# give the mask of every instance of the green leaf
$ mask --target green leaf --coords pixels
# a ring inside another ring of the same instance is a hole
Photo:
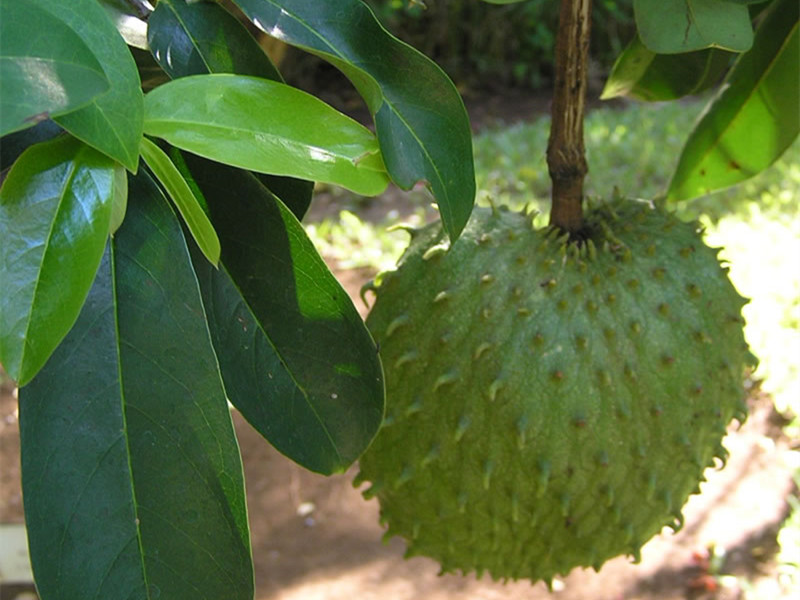
[[[310,205],[312,198],[314,186],[314,182],[301,179],[286,177],[281,177],[265,174],[256,173],[256,177],[276,196],[288,207],[299,220],[302,220]]]
[[[110,244],[78,322],[39,375],[19,393],[23,494],[32,566],[41,597],[54,600],[127,600],[135,598],[182,600],[253,600],[253,581],[241,461],[198,290],[178,220],[153,182],[142,172],[130,181],[131,199],[128,217]]]
[[[147,37],[147,22],[140,17],[147,16],[133,9],[135,5],[124,0],[98,0],[106,11],[118,32],[129,46],[144,50],[148,50]]]
[[[646,47],[655,53],[666,54],[687,52],[712,47],[738,52],[748,51],[753,41],[753,33],[749,13],[746,6],[721,0],[634,0],[634,13],[639,34]]]
[[[250,20],[269,35],[322,57],[342,71],[353,83],[365,100],[374,119],[384,161],[391,177],[401,188],[409,189],[419,181],[427,182],[436,198],[445,227],[452,240],[459,235],[471,214],[475,193],[475,181],[469,121],[462,101],[454,85],[438,66],[416,50],[392,36],[383,28],[366,5],[360,0],[235,0]]]
[[[0,272],[2,293],[0,297],[0,359],[9,375],[23,386],[36,374],[75,322],[98,268],[109,229],[115,162],[71,137],[67,136],[33,146],[24,152],[11,169],[0,191]]]
[[[124,219],[127,209],[128,185],[127,174],[124,167],[117,163],[114,168],[112,200],[111,214],[109,228],[109,234],[112,235],[119,229]]]
[[[709,49],[679,54],[657,54],[648,50],[637,35],[618,57],[601,95],[601,100],[622,96],[648,101],[666,101],[701,92],[716,84],[730,63],[731,54],[721,50]]]
[[[148,20],[148,32],[150,47],[156,60],[172,78],[211,73],[231,73],[253,76],[283,82],[281,75],[258,43],[241,22],[218,4],[210,3],[198,3],[188,4],[183,0],[162,0]],[[291,208],[298,218],[302,218],[312,200],[313,182],[291,178],[262,175],[261,180]]]
[[[327,474],[345,470],[365,449],[377,431],[382,418],[384,394],[382,372],[376,347],[348,296],[325,265],[293,214],[250,174],[189,156],[185,158],[205,196],[222,243],[221,269],[215,270],[195,252],[195,265],[214,342],[229,398],[243,415],[274,447],[310,470]]]
[[[233,73],[258,77],[283,82],[282,77],[269,58],[246,28],[233,16],[219,5],[212,3],[198,3],[188,4],[183,0],[161,0],[148,20],[148,39],[152,54],[172,79],[191,75],[213,73]]]
[[[145,133],[162,138],[177,147],[224,164],[275,175],[285,175],[340,185],[363,195],[377,195],[385,189],[388,182],[377,141],[369,130],[309,94],[281,83],[245,76],[225,74],[213,74],[181,78],[159,87],[147,94],[145,101]]]
[[[138,167],[139,142],[142,135],[142,95],[138,73],[131,54],[103,8],[94,0],[71,0],[67,2],[54,2],[50,0],[28,0],[67,23],[79,36],[99,60],[111,85],[111,89],[84,108],[56,118],[57,123],[84,142],[121,163],[132,172]]]
[[[29,0],[16,0],[12,2],[3,2],[0,28],[0,136],[35,125],[39,121],[80,108],[109,89],[110,85],[97,58],[77,34],[61,20]]]
[[[50,140],[65,132],[53,120],[47,120],[39,123],[32,127],[9,134],[0,138],[0,170],[5,170],[11,166],[27,148],[37,143]]]
[[[713,99],[687,140],[667,192],[667,200],[684,200],[730,186],[758,174],[774,162],[794,140],[800,131],[800,35],[798,29],[800,6],[795,0],[776,0],[758,30],[752,50],[739,58],[732,69],[719,95]]]
[[[216,266],[219,262],[220,250],[220,242],[212,225],[186,181],[165,152],[147,138],[142,138],[141,152],[142,158],[164,188],[178,209],[192,236],[207,259]]]

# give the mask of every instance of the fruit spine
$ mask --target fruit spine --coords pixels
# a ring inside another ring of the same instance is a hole
[[[378,496],[388,536],[400,535],[408,541],[408,555],[424,554],[440,561],[443,572],[489,572],[493,578],[547,580],[576,566],[600,567],[605,560],[622,553],[638,557],[641,545],[666,525],[676,529],[682,525],[681,507],[690,493],[696,492],[704,469],[726,455],[721,441],[730,420],[746,418],[741,382],[744,369],[752,358],[743,339],[741,309],[744,304],[697,229],[645,203],[617,199],[586,212],[586,239],[576,244],[554,229],[535,230],[528,215],[503,210],[476,208],[464,234],[450,247],[438,223],[417,231],[396,270],[383,276],[367,323],[379,344],[386,374],[387,412],[383,429],[362,459],[356,482],[371,481],[365,497]]]

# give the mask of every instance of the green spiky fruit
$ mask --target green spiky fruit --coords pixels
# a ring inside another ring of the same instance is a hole
[[[618,200],[591,209],[586,216],[588,238],[581,244],[570,243],[554,229],[534,229],[528,216],[504,210],[477,209],[462,236],[451,247],[438,223],[416,232],[397,269],[382,278],[367,322],[379,345],[386,376],[387,410],[384,426],[362,459],[356,483],[371,481],[365,497],[377,496],[388,536],[399,535],[408,541],[408,554],[437,558],[444,572],[488,572],[493,578],[545,580],[579,566],[599,566],[620,553],[638,556],[641,545],[666,525],[677,529],[682,522],[681,508],[690,493],[697,491],[704,469],[726,454],[720,442],[731,419],[744,420],[742,373],[751,359],[743,336],[742,299],[730,283],[713,250],[704,244],[696,225],[686,224],[646,203]]]

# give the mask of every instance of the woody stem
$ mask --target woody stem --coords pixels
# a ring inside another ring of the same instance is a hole
[[[570,233],[577,233],[583,226],[582,202],[583,198],[583,182],[588,169],[585,157],[583,131],[591,21],[591,0],[561,0],[561,5],[556,43],[555,74],[551,129],[547,150],[547,162],[552,184],[552,199],[550,223]]]

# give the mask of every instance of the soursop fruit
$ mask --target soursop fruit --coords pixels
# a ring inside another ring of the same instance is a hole
[[[462,236],[452,246],[438,223],[416,231],[396,270],[382,276],[367,323],[379,345],[386,376],[387,410],[382,430],[361,460],[355,483],[372,482],[363,495],[378,498],[388,536],[400,535],[408,541],[407,555],[426,555],[439,561],[443,572],[487,572],[495,579],[547,580],[581,565],[599,569],[605,560],[624,553],[638,558],[641,545],[667,525],[677,530],[682,524],[681,508],[689,494],[698,492],[704,469],[727,456],[721,442],[730,421],[747,417],[742,386],[744,368],[753,361],[743,336],[742,299],[717,260],[718,251],[705,246],[698,228],[641,201],[615,200],[588,210],[583,241],[576,244],[553,228],[533,229],[530,216],[501,209],[476,208]]]

